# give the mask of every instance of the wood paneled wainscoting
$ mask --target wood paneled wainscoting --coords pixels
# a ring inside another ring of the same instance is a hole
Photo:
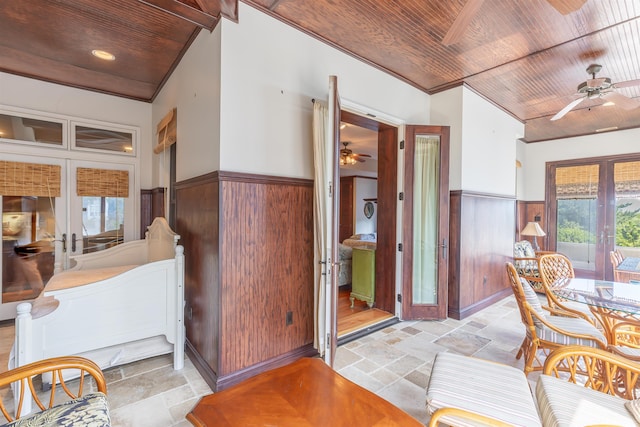
[[[301,357],[318,355],[313,346],[313,291],[314,287],[313,244],[313,181],[218,171],[176,184],[176,229],[185,248],[185,323],[187,331],[187,349],[197,368],[214,390],[220,390],[266,370],[285,364]]]
[[[509,295],[511,290],[506,277],[505,262],[512,260],[516,215],[514,198],[461,191],[451,191],[450,196],[450,247],[448,297],[448,316],[457,319],[462,319]]]

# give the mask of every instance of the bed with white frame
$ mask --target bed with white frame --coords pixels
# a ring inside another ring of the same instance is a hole
[[[18,306],[15,333],[15,341],[9,367],[21,366],[34,361],[56,356],[80,355],[91,359],[103,369],[158,355],[173,353],[173,369],[182,369],[184,365],[184,260],[183,247],[177,244],[179,236],[172,231],[164,218],[158,216],[148,228],[145,239],[128,242],[105,250],[73,257],[74,266],[53,276],[34,303],[23,303]]]

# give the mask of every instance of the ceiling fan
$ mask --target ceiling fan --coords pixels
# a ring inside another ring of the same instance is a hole
[[[346,147],[351,143],[348,141],[341,142],[344,146],[344,148],[340,150],[340,165],[352,165],[358,162],[364,162],[368,156],[369,159],[371,156],[367,154],[362,154],[352,153],[354,152]]]
[[[473,18],[478,12],[484,1],[485,0],[468,0],[443,38],[442,43],[447,46],[457,43],[462,36],[467,27]],[[580,9],[587,0],[547,0],[547,2],[559,12],[564,15],[571,13]]]
[[[558,120],[586,99],[605,99],[624,109],[628,110],[640,107],[640,103],[630,98],[615,91],[614,89],[640,85],[640,79],[632,80],[616,83],[612,83],[611,79],[607,77],[596,78],[596,73],[600,71],[603,66],[596,64],[592,64],[586,69],[587,73],[591,74],[591,78],[578,85],[577,91],[580,97],[571,102],[550,119],[552,121]]]

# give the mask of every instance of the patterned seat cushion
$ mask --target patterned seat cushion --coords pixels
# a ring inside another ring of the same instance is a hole
[[[427,391],[427,408],[431,414],[438,409],[445,407],[457,408],[488,416],[517,426],[541,426],[540,421],[528,382],[522,371],[516,368],[476,358],[468,357],[448,352],[439,352],[434,361]],[[475,425],[469,421],[453,417],[448,418],[444,417],[443,422],[460,427]]]
[[[556,427],[571,426],[605,425],[610,426],[633,426],[637,427],[637,423],[625,406],[626,400],[556,378],[551,376],[541,375],[537,381],[536,390],[536,396],[539,410],[543,425]]]
[[[58,427],[60,426],[107,427],[111,426],[110,421],[107,398],[103,393],[98,392],[96,393],[88,394],[79,398],[71,400],[30,416],[24,417],[5,425],[5,427]]]
[[[605,337],[599,330],[587,321],[583,319],[557,316],[547,316],[545,321],[560,329],[571,333],[578,334],[589,335],[605,343],[607,342]],[[539,338],[548,341],[565,345],[581,345],[593,347],[599,346],[592,340],[572,337],[552,330],[544,325],[536,325],[536,332]]]

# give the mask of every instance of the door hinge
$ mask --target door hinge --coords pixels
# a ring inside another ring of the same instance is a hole
[[[404,200],[404,192],[400,192],[399,195],[399,199],[400,201]]]
[[[401,294],[397,294],[397,302],[402,303],[402,296]]]
[[[331,182],[329,184],[329,197],[330,199],[333,195],[333,186]]]
[[[401,252],[403,251],[403,245],[404,244],[400,243],[398,245],[398,251]]]
[[[400,142],[400,148],[401,150],[404,149],[405,143],[404,139],[403,141],[402,139]]]
[[[326,338],[326,346],[327,348],[331,348],[331,337],[330,333],[327,333]]]

